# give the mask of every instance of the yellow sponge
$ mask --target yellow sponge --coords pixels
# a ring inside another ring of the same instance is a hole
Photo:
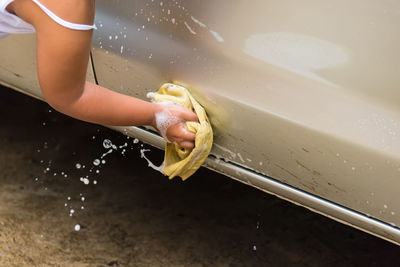
[[[188,130],[196,133],[195,142],[195,147],[192,149],[185,149],[175,144],[168,142],[166,145],[164,161],[164,168],[163,172],[171,179],[176,176],[180,176],[184,180],[191,176],[203,164],[211,150],[213,141],[213,133],[210,122],[204,109],[192,96],[187,89],[181,86],[169,83],[162,85],[158,91],[151,96],[155,102],[171,102],[176,103],[194,111],[197,115],[199,119],[199,122],[186,122],[186,126]]]

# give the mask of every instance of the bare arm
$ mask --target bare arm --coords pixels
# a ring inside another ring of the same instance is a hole
[[[155,114],[161,111],[166,106],[148,102],[112,91],[98,85],[85,81],[91,43],[92,31],[78,31],[65,28],[57,24],[46,15],[33,3],[27,0],[15,0],[14,5],[14,10],[17,15],[34,25],[37,33],[37,64],[39,80],[42,92],[47,102],[57,110],[72,117],[86,121],[106,125],[134,126],[145,125],[151,125],[156,129]],[[73,6],[75,13],[65,11],[72,21],[78,23],[93,24],[94,0],[65,0],[68,1],[79,1],[79,9],[73,3],[69,2],[69,6]],[[170,141],[175,142],[184,147],[190,148],[194,146],[194,134],[185,130],[182,121],[168,128],[167,136]],[[182,120],[197,120],[197,116],[189,110],[179,107],[169,107],[172,114]],[[57,10],[57,3],[47,0],[49,5],[54,5]]]

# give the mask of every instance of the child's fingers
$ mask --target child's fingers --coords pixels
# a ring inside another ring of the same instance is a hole
[[[176,124],[169,127],[167,131],[167,137],[173,139],[177,140],[190,141],[194,141],[196,136],[196,134],[192,132],[187,130],[185,126],[184,122],[180,122]]]
[[[195,145],[194,142],[187,141],[183,141],[179,143],[178,144],[178,145],[184,148],[189,149],[193,149]]]
[[[188,112],[183,113],[183,114],[182,118],[187,121],[191,121],[198,122],[199,120],[197,114],[189,110],[186,111]]]
[[[194,141],[196,136],[196,134],[195,133],[188,130],[186,128],[184,124],[185,123],[182,123],[181,128],[181,132],[180,136],[182,139],[190,141]]]
[[[169,127],[167,133],[167,137],[170,142],[173,142],[185,148],[193,148],[195,144],[194,143],[196,135],[196,134],[192,132],[187,130],[184,124],[184,122],[181,122],[176,124]]]

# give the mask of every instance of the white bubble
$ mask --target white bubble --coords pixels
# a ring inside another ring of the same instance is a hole
[[[75,231],[79,231],[80,229],[81,228],[79,224],[76,224],[74,228]]]
[[[76,163],[75,167],[78,169],[80,169],[82,167],[80,163]]]
[[[103,147],[107,149],[110,149],[108,148],[112,147],[112,142],[108,139],[104,139],[103,143]]]
[[[95,159],[93,162],[93,165],[98,166],[100,164],[100,160],[99,159]]]

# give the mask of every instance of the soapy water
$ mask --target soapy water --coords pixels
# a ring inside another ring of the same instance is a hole
[[[102,143],[102,148],[109,148],[105,153],[94,158],[90,164],[86,164],[82,162],[73,162],[70,170],[76,174],[72,175],[68,175],[66,170],[60,171],[56,170],[56,166],[53,162],[53,160],[40,159],[39,162],[43,169],[43,178],[37,175],[33,177],[34,182],[36,183],[45,185],[49,179],[60,179],[59,177],[66,179],[66,182],[70,183],[70,178],[73,178],[78,173],[82,173],[78,177],[85,187],[91,184],[96,185],[99,178],[100,170],[107,162],[105,158],[113,152],[118,150],[123,155],[129,148],[132,150],[134,149],[129,147],[128,142],[124,142],[120,145],[113,144],[110,139],[104,139]],[[62,204],[66,210],[69,217],[75,217],[79,215],[79,211],[85,210],[84,204],[87,198],[80,192],[79,197],[67,196],[65,203]],[[58,145],[49,145],[48,142],[45,142],[36,149],[36,153],[41,157],[45,155],[46,150],[51,149],[57,149]],[[72,228],[76,231],[80,231],[82,226],[78,223]],[[133,139],[132,146],[139,143],[139,139]],[[95,135],[90,140],[96,140]],[[75,156],[77,152],[73,152],[72,155]],[[44,191],[49,188],[44,187]]]
[[[147,161],[148,165],[148,167],[152,168],[153,169],[162,173],[163,175],[164,165],[164,161],[162,162],[160,166],[157,166],[151,161],[146,157],[145,152],[152,151],[149,149],[142,149],[140,150],[141,156],[141,158],[143,158]]]
[[[60,146],[46,141],[40,144],[36,150],[37,155],[41,157],[39,163],[43,170],[43,176],[37,175],[32,177],[34,182],[43,186],[44,191],[50,189],[46,185],[49,179],[65,179],[66,184],[71,182],[78,178],[82,185],[90,190],[90,186],[97,185],[100,179],[101,171],[109,160],[111,154],[119,153],[124,157],[128,151],[136,150],[140,152],[140,156],[146,160],[149,167],[163,173],[163,164],[157,166],[151,162],[145,154],[151,150],[147,148],[136,138],[131,138],[126,135],[126,140],[119,143],[113,143],[110,139],[102,138],[98,135],[91,135],[90,138],[91,141],[99,142],[104,151],[87,162],[81,160],[71,161],[70,171],[57,169],[56,162],[51,159],[42,158],[46,155],[47,150],[53,149],[58,150]],[[71,228],[77,232],[84,228],[79,222],[79,215],[86,210],[87,197],[82,192],[75,196],[70,194],[66,196],[62,204],[68,217],[74,218],[75,221]],[[72,156],[77,156],[77,152],[72,152]],[[98,128],[97,132],[101,132]],[[47,125],[50,123],[44,123]]]
[[[169,106],[173,105],[178,106],[183,106],[179,104],[171,101],[161,101],[156,103],[164,107],[161,112],[159,112],[155,114],[156,122],[156,126],[160,134],[164,139],[166,141],[170,143],[172,143],[167,137],[167,131],[170,126],[183,122],[185,122],[185,120],[178,118],[172,114],[169,110]],[[173,92],[179,89],[177,85],[172,84],[168,86],[168,91]],[[154,98],[156,94],[156,93],[152,92],[148,92],[146,96],[151,99],[152,102],[154,102]],[[184,128],[186,131],[186,128],[184,124]]]
[[[167,139],[167,131],[169,127],[178,123],[183,122],[185,121],[181,119],[180,119],[175,116],[173,116],[171,112],[166,108],[162,110],[164,111],[155,114],[156,122],[157,129],[158,129],[162,137],[168,142],[172,142]]]

